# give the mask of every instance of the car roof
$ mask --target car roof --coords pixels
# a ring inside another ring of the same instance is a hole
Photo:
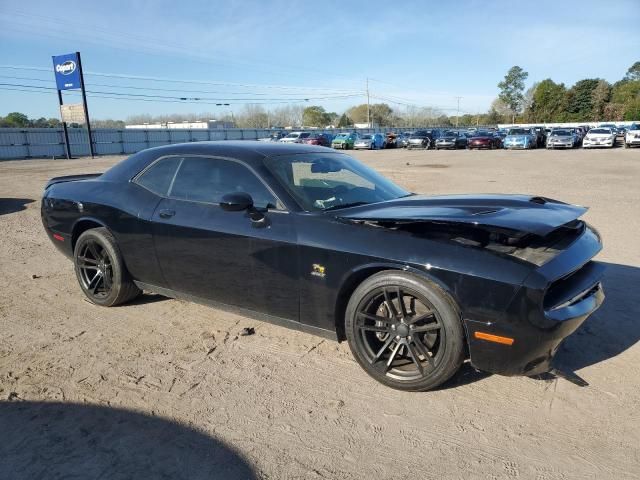
[[[103,175],[103,180],[116,181],[127,180],[131,178],[159,157],[174,155],[200,155],[228,157],[244,161],[254,166],[260,165],[265,157],[293,154],[336,152],[329,148],[305,144],[251,141],[223,141],[209,141],[174,144],[150,148],[137,153],[117,164]]]

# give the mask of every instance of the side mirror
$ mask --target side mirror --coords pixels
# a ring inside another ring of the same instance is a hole
[[[234,192],[232,193],[226,194],[221,198],[220,206],[223,210],[228,211],[242,211],[250,209],[253,207],[253,201],[252,197],[248,193],[242,192]]]

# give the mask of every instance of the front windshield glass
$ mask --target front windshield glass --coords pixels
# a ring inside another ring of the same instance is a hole
[[[386,178],[348,155],[333,153],[313,153],[270,157],[264,160],[266,166],[280,183],[300,205],[305,211],[324,211],[371,203],[381,202],[409,195],[409,193]]]
[[[525,135],[530,134],[530,131],[526,129],[512,129],[509,131],[509,135]]]
[[[363,140],[370,140],[372,139],[372,135],[365,134],[360,137]]]
[[[349,136],[350,135],[346,133],[343,133],[339,134],[334,138],[339,139],[347,139]]]
[[[552,135],[563,136],[570,136],[572,133],[572,131],[564,129],[565,130],[554,130],[552,131]]]
[[[607,128],[597,128],[589,131],[590,134],[611,134],[611,130]]]

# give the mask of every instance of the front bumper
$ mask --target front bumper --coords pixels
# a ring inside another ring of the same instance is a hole
[[[615,142],[615,140],[610,140],[596,141],[586,140],[586,138],[583,142],[583,148],[589,148],[606,147],[610,148],[614,146]]]
[[[587,228],[584,233],[566,250],[549,262],[535,270],[525,281],[502,317],[494,322],[465,319],[464,324],[466,330],[471,364],[479,370],[506,375],[535,375],[547,372],[552,368],[553,359],[563,340],[571,334],[594,312],[600,307],[605,297],[601,283],[605,266],[590,259],[602,248],[599,239],[593,231]],[[486,334],[513,340],[511,345],[486,340]]]
[[[640,136],[631,137],[627,136],[626,138],[625,136],[625,143],[628,145],[640,145]]]
[[[435,147],[438,148],[456,148],[456,142],[454,141],[438,141],[435,143]]]

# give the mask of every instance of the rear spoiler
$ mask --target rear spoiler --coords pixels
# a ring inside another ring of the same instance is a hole
[[[89,180],[98,177],[102,175],[102,173],[96,173],[94,174],[84,174],[74,175],[55,177],[49,180],[45,187],[45,191],[51,186],[55,184],[85,180]]]

